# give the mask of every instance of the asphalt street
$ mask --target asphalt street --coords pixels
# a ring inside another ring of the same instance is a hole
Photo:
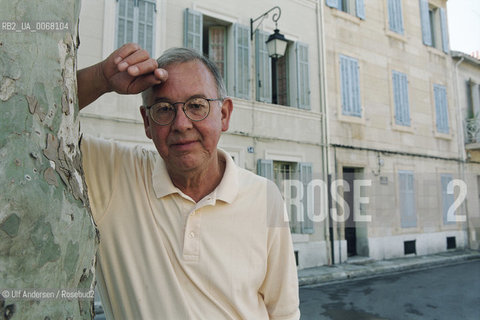
[[[458,320],[463,319],[480,320],[480,261],[476,260],[459,264],[395,274],[360,280],[349,280],[338,283],[332,283],[300,288],[300,293],[302,320],[414,320],[418,319],[427,320]]]

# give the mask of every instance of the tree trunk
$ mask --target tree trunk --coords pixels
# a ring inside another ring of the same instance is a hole
[[[0,319],[93,319],[93,301],[87,291],[94,289],[95,250],[98,239],[90,212],[80,155],[76,71],[76,52],[78,44],[77,25],[80,8],[80,0],[68,0],[62,1],[0,0],[0,220]]]

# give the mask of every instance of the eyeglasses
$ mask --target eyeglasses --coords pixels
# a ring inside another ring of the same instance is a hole
[[[225,98],[209,99],[201,97],[194,97],[184,102],[178,102],[172,103],[164,101],[158,102],[150,106],[146,106],[147,111],[154,122],[155,122],[159,125],[163,126],[171,124],[174,120],[177,113],[177,108],[174,106],[178,104],[183,104],[182,109],[187,118],[193,121],[200,121],[204,119],[209,115],[210,109],[210,101],[223,101]]]

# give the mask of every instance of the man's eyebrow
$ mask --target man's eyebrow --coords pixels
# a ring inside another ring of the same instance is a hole
[[[161,102],[167,102],[172,103],[177,102],[179,101],[173,101],[170,99],[166,97],[158,97],[154,99],[154,103]],[[206,98],[206,95],[202,94],[195,94],[191,96],[184,101],[182,102],[185,102],[191,99],[196,98]]]

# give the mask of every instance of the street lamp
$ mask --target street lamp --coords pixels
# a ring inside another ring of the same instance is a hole
[[[277,23],[281,15],[281,10],[279,6],[275,6],[255,19],[250,19],[251,40],[253,40],[253,35],[258,28],[258,24],[254,30],[253,25],[257,20],[266,18],[270,12],[274,10],[278,10],[278,13],[274,13],[272,19],[275,23],[275,29],[273,34],[269,36],[268,40],[266,41],[268,53],[271,58],[276,59],[280,58],[280,57],[284,56],[287,45],[287,41],[284,36],[284,35],[280,33],[278,28]]]

